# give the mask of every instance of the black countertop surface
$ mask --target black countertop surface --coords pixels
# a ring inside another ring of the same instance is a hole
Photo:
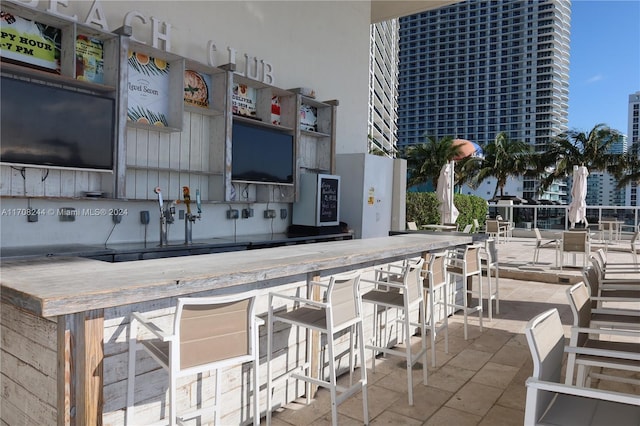
[[[83,257],[114,262],[202,254],[231,251],[249,250],[256,248],[275,247],[285,245],[352,239],[352,234],[346,233],[306,236],[289,236],[283,233],[277,234],[260,234],[231,237],[195,240],[190,245],[177,241],[161,247],[157,242],[139,243],[129,243],[101,245],[87,245],[83,244],[65,245],[51,245],[20,247],[0,247],[0,260],[47,256],[66,256]]]

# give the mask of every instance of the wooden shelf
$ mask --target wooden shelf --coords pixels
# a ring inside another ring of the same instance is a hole
[[[256,126],[262,127],[269,128],[285,132],[293,132],[294,130],[293,128],[280,125],[276,125],[266,122],[259,120],[246,117],[239,115],[233,115],[233,120],[246,123],[252,124]]]
[[[47,82],[84,89],[99,93],[111,93],[115,92],[116,88],[111,86],[83,81],[67,76],[48,72],[1,60],[0,71],[4,74],[10,74],[29,77]]]
[[[155,167],[132,165],[126,165],[127,169],[134,170],[144,170],[162,172],[177,173],[194,175],[205,176],[222,176],[222,173],[218,173],[210,172],[199,170],[194,170],[180,169],[160,167]]]

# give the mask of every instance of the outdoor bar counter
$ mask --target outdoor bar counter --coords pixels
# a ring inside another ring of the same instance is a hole
[[[126,379],[126,338],[129,313],[133,310],[168,309],[176,303],[174,297],[260,290],[266,294],[269,289],[297,282],[304,283],[330,274],[366,268],[423,254],[427,252],[472,242],[472,235],[415,233],[378,238],[323,242],[252,250],[116,263],[76,257],[55,256],[20,259],[3,259],[1,280],[2,372],[8,378],[3,385],[1,420],[7,424],[26,424],[30,423],[68,425],[121,424],[124,418]],[[258,306],[258,313],[266,312],[266,306]]]

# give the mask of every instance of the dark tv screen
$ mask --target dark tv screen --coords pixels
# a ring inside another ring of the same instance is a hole
[[[104,170],[112,170],[114,162],[114,135],[115,101],[109,98],[26,81],[3,77],[1,81],[0,109],[1,113],[0,132],[1,140],[0,161],[5,163]]]
[[[234,121],[232,131],[232,179],[238,181],[265,183],[293,184],[293,162],[294,146],[293,135],[279,130],[252,125],[248,123]]]

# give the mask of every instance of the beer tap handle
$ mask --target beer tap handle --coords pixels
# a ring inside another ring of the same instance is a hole
[[[196,191],[196,203],[198,215],[199,217],[202,211],[201,196],[200,191],[198,188]]]

